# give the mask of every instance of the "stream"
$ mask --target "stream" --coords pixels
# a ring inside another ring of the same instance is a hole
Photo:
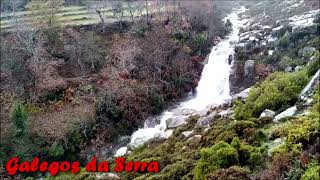
[[[190,116],[190,112],[199,112],[207,110],[208,107],[218,105],[229,102],[231,100],[229,84],[229,78],[231,67],[228,62],[228,56],[234,54],[234,48],[239,39],[239,29],[243,23],[239,19],[238,14],[244,12],[246,8],[242,7],[240,9],[236,10],[223,19],[225,22],[228,18],[231,21],[233,30],[226,38],[222,40],[215,46],[213,48],[209,56],[207,64],[204,66],[199,83],[196,89],[196,94],[192,97],[185,101],[180,103],[175,107],[162,113],[159,118],[161,122],[153,127],[144,126],[146,127],[139,129],[132,134],[128,145],[117,150],[115,156],[121,156],[126,154],[129,146],[135,148],[154,138],[169,138],[173,132],[171,128],[175,128],[186,123],[186,119]]]

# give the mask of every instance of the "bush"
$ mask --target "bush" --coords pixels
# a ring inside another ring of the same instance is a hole
[[[151,26],[147,24],[142,23],[144,24],[138,23],[140,24],[135,24],[133,28],[134,33],[139,37],[141,38],[146,36],[144,35],[149,31],[151,30]]]
[[[320,68],[320,52],[318,51],[316,51],[314,56],[313,56],[314,58],[309,64],[307,67],[307,75],[310,77],[314,75]]]
[[[53,158],[57,159],[61,158],[64,154],[64,149],[62,145],[57,142],[53,143],[51,147],[49,149],[49,156]]]
[[[279,42],[279,46],[282,48],[287,48],[289,45],[289,35],[290,34],[286,33],[280,38]]]
[[[294,67],[300,65],[304,64],[302,63],[304,62],[300,59],[293,59],[287,56],[283,56],[285,57],[282,57],[280,62],[279,63],[279,67],[284,70],[285,68],[289,66]]]
[[[49,91],[49,92],[45,94],[44,101],[47,102],[56,102],[60,100],[64,100],[64,91],[62,90],[52,90],[54,91]]]
[[[15,125],[16,129],[16,136],[21,136],[25,134],[26,128],[26,121],[28,117],[27,112],[22,102],[18,101],[16,101],[13,105],[13,106],[11,110],[11,118]]]
[[[299,71],[294,73],[287,73],[277,72],[272,74],[263,82],[258,86],[250,90],[248,98],[243,102],[237,101],[235,109],[235,115],[236,119],[248,119],[252,117],[259,117],[263,110],[267,109],[276,110],[294,104],[297,100],[299,94],[308,81],[308,78],[305,71]]]
[[[254,122],[250,121],[237,121],[235,122],[230,124],[229,128],[230,128],[236,131],[236,133],[240,136],[242,136],[245,130],[245,129],[249,128],[253,128],[257,126],[256,125]]]
[[[250,179],[250,172],[251,174],[250,169],[239,166],[231,166],[230,168],[217,170],[217,171],[211,174],[210,175],[208,179],[213,180],[223,180],[230,179],[228,180],[235,179]]]
[[[207,36],[207,35],[203,33],[199,33],[201,34],[197,34],[194,38],[194,41],[196,45],[199,50],[200,54],[202,50],[202,49],[206,42],[208,37]]]
[[[319,180],[320,178],[320,168],[319,163],[314,162],[314,163],[309,164],[304,174],[303,174],[301,179],[304,180]]]
[[[238,159],[239,157],[236,149],[230,145],[222,141],[217,144],[209,148],[203,148],[200,153],[201,158],[200,159],[197,163],[197,164],[194,171],[194,175],[195,179],[204,179],[208,176],[207,175],[211,173],[215,170],[221,168],[227,168],[238,163]]]
[[[280,145],[276,147],[272,150],[272,155],[273,157],[278,156],[284,155],[286,154],[297,155],[301,154],[302,149],[302,145],[298,144],[294,144],[286,143],[281,145]]]
[[[303,168],[298,160],[295,160],[293,164],[293,166],[288,173],[286,173],[287,180],[288,179],[301,179],[301,177],[304,171],[303,172]]]
[[[320,125],[319,118],[319,112],[311,112],[308,116],[304,117],[302,117],[299,119],[289,124],[287,128],[288,134],[288,141],[291,143],[308,142],[315,138],[316,136],[320,134],[319,129]]]
[[[167,166],[160,172],[166,174],[162,177],[165,179],[180,179],[185,175],[189,173],[190,169],[192,169],[192,163],[194,162],[188,161],[179,161],[175,163]]]
[[[166,102],[165,96],[159,93],[155,92],[151,92],[149,96],[150,107],[153,114],[156,114],[161,112],[166,106],[167,105]]]

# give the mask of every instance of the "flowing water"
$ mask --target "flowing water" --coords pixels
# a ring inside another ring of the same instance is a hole
[[[228,36],[212,49],[208,59],[208,63],[204,66],[200,81],[196,90],[196,95],[190,99],[179,104],[176,108],[166,111],[161,115],[160,124],[159,124],[152,128],[148,128],[148,127],[140,129],[133,133],[129,145],[132,147],[137,147],[142,144],[153,138],[168,138],[173,131],[171,130],[167,130],[167,121],[170,119],[179,119],[182,124],[188,117],[185,112],[189,110],[199,111],[206,110],[209,105],[218,105],[230,101],[231,98],[229,94],[230,90],[229,85],[229,76],[231,69],[231,65],[228,64],[228,56],[234,54],[234,47],[239,39],[239,29],[242,24],[238,17],[238,14],[246,10],[242,7],[241,9],[234,12],[227,16],[224,20],[230,19],[230,20],[233,25],[233,30]],[[116,156],[124,155],[127,151],[127,147],[122,147],[117,151]]]

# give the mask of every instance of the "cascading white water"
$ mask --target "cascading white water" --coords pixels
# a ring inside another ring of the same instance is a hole
[[[229,85],[229,76],[231,68],[231,65],[228,64],[228,56],[234,54],[234,48],[235,44],[239,39],[239,29],[241,25],[241,22],[238,18],[237,14],[246,10],[243,6],[239,11],[234,12],[227,16],[225,20],[229,18],[233,26],[233,32],[223,40],[216,46],[214,47],[209,56],[208,63],[204,66],[200,81],[196,90],[196,96],[189,100],[181,103],[174,109],[164,112],[161,116],[160,124],[157,125],[153,128],[146,128],[140,129],[133,133],[131,137],[131,141],[129,145],[133,147],[137,147],[141,145],[149,140],[153,138],[159,137],[166,138],[171,135],[172,131],[166,130],[167,126],[167,120],[171,118],[175,118],[179,117],[181,119],[189,117],[183,114],[183,110],[190,109],[194,110],[199,111],[206,109],[210,105],[218,105],[229,101],[231,98],[229,94],[230,90]],[[116,156],[120,156],[125,154],[127,150],[127,147],[122,147],[117,151]]]

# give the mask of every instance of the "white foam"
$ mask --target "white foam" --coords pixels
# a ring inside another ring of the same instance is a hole
[[[229,43],[232,42],[239,42],[239,30],[242,23],[238,18],[237,14],[245,11],[244,7],[237,12],[233,12],[224,19],[229,19],[233,25],[233,32],[225,39],[218,43],[218,45],[212,49],[211,54],[210,52],[208,63],[204,66],[200,81],[196,90],[196,96],[189,100],[185,102],[180,103],[175,109],[166,111],[161,115],[160,123],[153,128],[142,128],[133,133],[129,145],[132,147],[137,147],[143,144],[149,140],[157,137],[164,138],[168,138],[172,134],[173,130],[166,130],[167,128],[166,122],[169,118],[173,118],[178,115],[177,112],[182,112],[186,109],[192,109],[198,111],[206,109],[208,105],[217,104],[221,104],[230,100],[231,100],[229,84],[229,76],[231,69],[231,65],[228,64],[228,59],[229,55],[234,54],[234,49],[235,43]],[[121,154],[124,150],[124,146],[118,150],[117,154]],[[183,113],[180,114],[183,116]]]

